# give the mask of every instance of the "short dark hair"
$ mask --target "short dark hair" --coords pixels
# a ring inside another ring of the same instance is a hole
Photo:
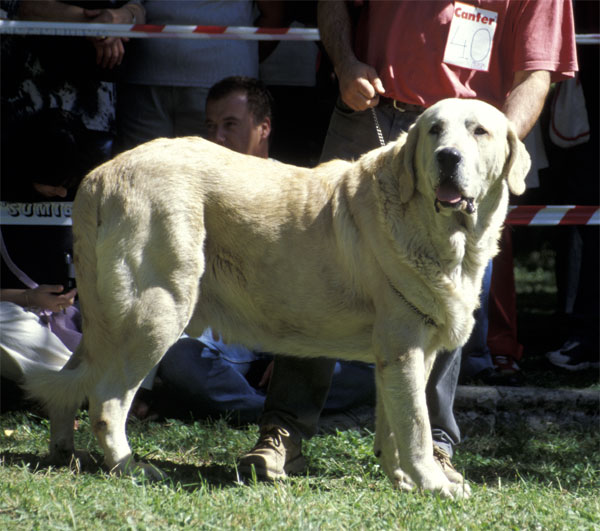
[[[219,100],[229,95],[234,92],[243,92],[247,95],[248,108],[257,124],[268,118],[272,121],[273,97],[263,83],[259,80],[254,78],[242,76],[231,76],[221,80],[212,86],[209,91],[207,97],[207,102],[211,101]]]

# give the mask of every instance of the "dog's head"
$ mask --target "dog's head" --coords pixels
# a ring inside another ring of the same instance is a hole
[[[430,198],[437,211],[443,213],[457,210],[472,214],[493,185],[500,179],[505,179],[511,192],[518,195],[525,191],[525,177],[530,167],[530,159],[524,145],[518,138],[512,125],[503,113],[494,107],[479,100],[447,99],[437,103],[425,111],[410,130],[400,154],[403,167],[400,173],[400,192],[402,201],[408,201],[416,189],[423,195]]]

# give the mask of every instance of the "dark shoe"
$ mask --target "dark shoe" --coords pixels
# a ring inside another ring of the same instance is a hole
[[[473,382],[491,386],[518,386],[522,385],[522,378],[520,373],[508,374],[504,374],[494,368],[487,368],[473,376]]]
[[[259,440],[253,449],[240,459],[238,469],[241,475],[251,477],[253,468],[258,479],[271,480],[283,479],[289,474],[296,474],[302,472],[307,464],[301,453],[301,439],[293,437],[286,429],[276,426],[263,426],[261,430]]]

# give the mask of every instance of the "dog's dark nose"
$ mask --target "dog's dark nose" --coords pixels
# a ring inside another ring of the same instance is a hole
[[[457,149],[453,148],[444,148],[437,153],[437,158],[441,172],[445,174],[452,174],[461,161],[462,157],[460,153]]]

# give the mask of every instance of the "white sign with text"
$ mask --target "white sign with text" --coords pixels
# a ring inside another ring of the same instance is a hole
[[[455,2],[454,11],[444,55],[444,63],[479,71],[488,71],[493,44],[493,38],[497,26],[498,16],[496,12],[479,8],[462,2]]]

